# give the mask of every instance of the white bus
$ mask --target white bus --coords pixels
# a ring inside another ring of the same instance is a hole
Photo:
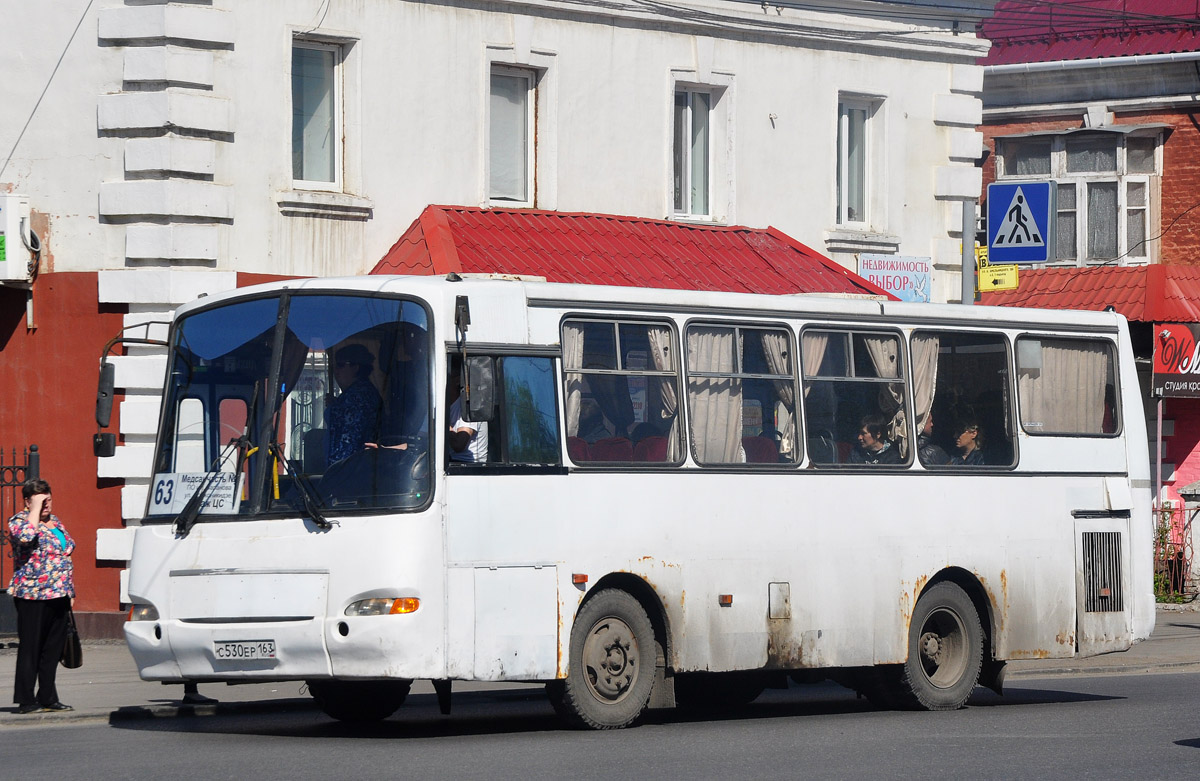
[[[553,284],[450,276],[292,280],[205,298],[180,309],[172,326],[160,430],[146,517],[132,529],[126,639],[144,679],[173,682],[304,681],[326,714],[348,720],[385,719],[401,705],[414,679],[429,679],[447,699],[451,680],[544,682],[557,712],[579,727],[616,728],[633,724],[646,708],[748,702],[767,687],[828,676],[889,707],[959,709],[979,684],[1001,690],[1006,660],[1071,658],[1127,649],[1153,629],[1151,489],[1143,410],[1126,322],[1117,314],[931,305],[811,296],[774,296]],[[466,439],[478,445],[474,462],[454,459]],[[447,417],[462,374],[461,416]]]

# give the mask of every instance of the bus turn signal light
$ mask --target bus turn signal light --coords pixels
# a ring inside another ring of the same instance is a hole
[[[574,573],[572,576],[572,583],[576,585],[586,585],[588,581],[588,575],[580,573]]]
[[[394,600],[390,612],[392,614],[405,614],[415,612],[419,607],[420,602],[418,598],[414,597],[407,597],[405,598],[398,598]]]
[[[719,605],[722,607],[728,607],[732,606],[733,602],[733,594],[720,594],[719,597]]]

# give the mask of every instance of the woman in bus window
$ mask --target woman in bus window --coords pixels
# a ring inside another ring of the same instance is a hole
[[[984,438],[977,422],[971,417],[960,422],[956,430],[957,434],[955,443],[960,452],[950,459],[950,466],[967,465],[985,465],[985,461],[981,451]]]
[[[898,450],[891,442],[886,439],[884,417],[877,415],[868,415],[862,419],[857,437],[858,444],[850,454],[848,463],[857,464],[899,464],[902,460]]]

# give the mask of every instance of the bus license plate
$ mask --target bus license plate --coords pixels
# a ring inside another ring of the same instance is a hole
[[[272,659],[276,658],[276,646],[274,640],[251,640],[249,641],[214,641],[214,656],[220,660],[249,660]]]

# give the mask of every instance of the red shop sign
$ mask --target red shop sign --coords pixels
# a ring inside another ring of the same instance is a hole
[[[1154,395],[1162,397],[1200,397],[1200,325],[1176,324],[1155,324],[1153,379]]]

